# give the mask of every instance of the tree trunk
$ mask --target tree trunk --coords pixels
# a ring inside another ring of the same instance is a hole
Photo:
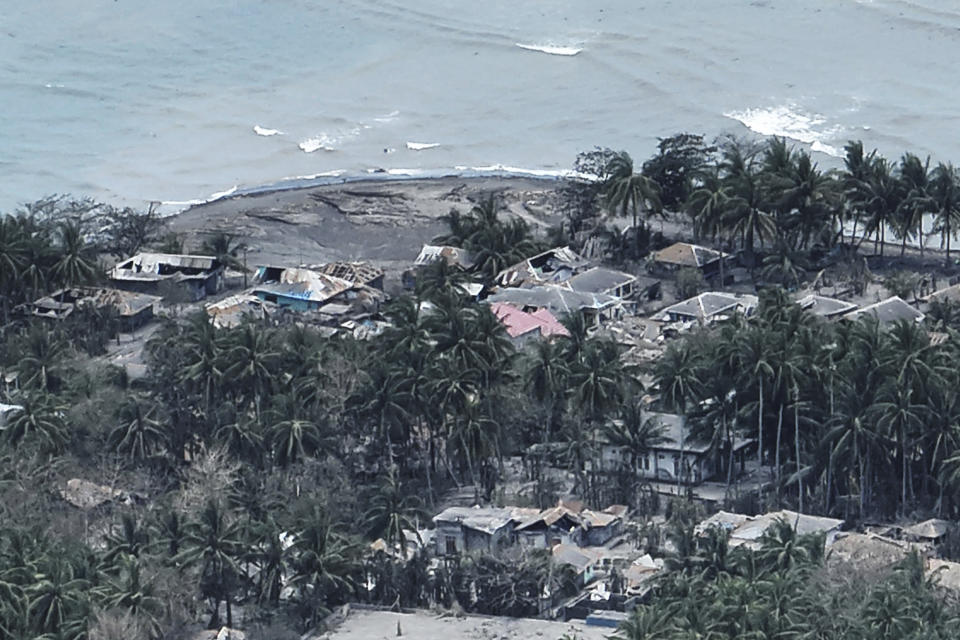
[[[796,464],[798,480],[798,509],[799,513],[803,513],[803,504],[804,492],[803,483],[801,475],[801,465],[800,454],[801,450],[800,443],[799,420],[798,416],[799,406],[799,392],[795,391],[794,409],[795,417],[795,444]]]
[[[946,256],[945,263],[948,267],[950,263],[951,239],[951,229],[950,227],[949,214],[946,219],[946,234],[947,232],[946,241]]]
[[[783,404],[781,403],[779,410],[777,430],[776,441],[775,464],[776,483],[777,485],[776,489],[778,501],[780,495],[781,473],[780,463],[783,411]]]

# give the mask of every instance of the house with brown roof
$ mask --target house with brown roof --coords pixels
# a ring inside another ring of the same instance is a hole
[[[684,268],[698,269],[706,278],[719,274],[722,259],[725,267],[732,260],[732,255],[698,245],[682,242],[678,242],[670,246],[653,253],[651,259],[653,270],[668,273]]]

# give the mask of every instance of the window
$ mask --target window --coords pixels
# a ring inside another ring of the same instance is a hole
[[[446,554],[455,554],[457,551],[456,542],[456,538],[453,536],[445,536]]]

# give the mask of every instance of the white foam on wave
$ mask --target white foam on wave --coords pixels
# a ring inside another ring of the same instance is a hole
[[[281,178],[280,182],[307,180],[312,180],[324,177],[339,177],[347,173],[346,170],[336,170],[326,171],[314,174],[295,176],[289,176]]]
[[[441,145],[438,143],[423,143],[408,141],[406,144],[407,149],[416,151],[425,150],[436,148]]]
[[[522,49],[553,55],[570,57],[579,54],[583,49],[582,47],[560,46],[549,44],[542,45],[538,44],[515,43],[516,46]]]
[[[258,125],[254,125],[253,130],[255,134],[266,137],[278,135],[283,135],[282,131],[275,129],[268,128],[262,127]]]
[[[398,110],[394,110],[384,116],[376,117],[375,116],[374,121],[380,123],[388,123],[396,120],[400,113]],[[367,124],[364,128],[371,128]]]
[[[224,191],[212,194],[208,200],[210,202],[229,196],[235,193],[238,189],[238,185],[234,185],[234,186]]]
[[[300,142],[298,146],[304,153],[312,153],[321,150],[331,152],[336,150],[334,143],[337,141],[325,134],[321,134],[318,136],[309,138]]]
[[[830,126],[825,116],[815,113],[808,113],[791,104],[767,108],[752,108],[739,111],[725,112],[724,116],[738,121],[751,130],[765,136],[778,136],[788,138],[811,145],[812,150],[838,157],[842,155],[838,149],[827,142],[840,134],[841,128],[837,126]]]

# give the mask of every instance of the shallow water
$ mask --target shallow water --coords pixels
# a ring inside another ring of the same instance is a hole
[[[858,138],[894,157],[906,150],[960,162],[960,139],[953,135],[960,95],[951,73],[960,53],[960,3],[942,0],[781,0],[651,1],[495,0],[454,4],[439,0],[226,0],[143,2],[128,0],[39,0],[5,4],[0,20],[0,212],[52,192],[70,192],[122,203],[166,201],[172,208],[238,187],[248,188],[292,177],[322,174],[358,176],[382,167],[399,176],[501,166],[556,172],[568,169],[577,152],[598,145],[627,149],[639,160],[651,154],[657,138],[685,129],[713,136],[725,132],[787,135],[817,151],[820,162],[829,166],[847,139]]]

